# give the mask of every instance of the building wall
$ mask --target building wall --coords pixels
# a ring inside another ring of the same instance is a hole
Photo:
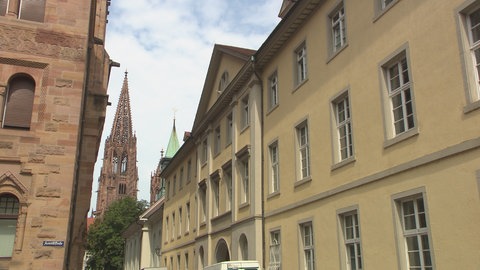
[[[281,230],[281,268],[291,269],[303,267],[303,249],[300,230],[302,222],[311,222],[313,226],[315,265],[316,269],[340,269],[348,269],[341,225],[342,214],[357,211],[360,229],[362,258],[365,267],[377,269],[398,267],[405,270],[407,262],[401,223],[398,218],[398,199],[420,193],[427,207],[428,232],[433,265],[439,269],[457,267],[472,268],[479,263],[476,252],[479,246],[470,239],[479,237],[469,233],[452,236],[446,232],[460,225],[462,233],[468,231],[478,223],[478,142],[479,130],[475,126],[479,116],[478,108],[465,93],[465,71],[463,67],[459,37],[458,10],[475,1],[395,1],[382,13],[374,6],[375,0],[368,4],[346,0],[342,1],[326,1],[318,4],[311,15],[264,67],[262,74],[265,118],[264,127],[264,183],[267,188],[271,182],[269,147],[271,143],[278,142],[280,168],[279,191],[274,193],[265,188],[265,241],[269,245],[271,231]],[[393,135],[390,102],[387,90],[386,76],[389,65],[402,53],[406,55],[416,124],[411,130],[398,135]],[[352,156],[340,161],[339,156],[335,103],[343,93],[348,93],[353,146]],[[343,2],[345,13],[346,43],[337,53],[330,53],[331,32],[329,15]],[[308,132],[310,156],[310,176],[305,179],[299,178],[298,140],[295,127],[305,119],[308,123]],[[295,85],[295,51],[304,41],[307,49],[307,80],[299,86]],[[279,104],[271,110],[268,104],[268,78],[276,69],[279,80]],[[453,259],[460,251],[454,243],[458,240],[466,243],[471,248],[461,249],[463,261]],[[475,206],[459,214],[459,210],[474,201]],[[445,220],[448,213],[456,215],[455,222]],[[266,267],[271,262],[267,256]]]
[[[8,11],[0,16],[0,30],[2,53],[0,57],[0,84],[2,111],[2,120],[4,114],[5,98],[12,89],[12,79],[19,74],[27,74],[34,82],[34,92],[31,119],[24,128],[10,128],[3,122],[0,131],[0,197],[13,196],[19,201],[19,213],[8,218],[17,218],[12,255],[5,253],[0,260],[0,269],[42,269],[47,268],[62,269],[81,268],[83,258],[83,244],[90,198],[93,170],[102,130],[107,100],[106,89],[108,80],[109,58],[102,45],[93,45],[94,36],[100,41],[104,41],[107,7],[107,1],[97,1],[93,7],[90,1],[44,1],[44,8],[26,6],[28,2],[9,1]],[[44,10],[44,16],[39,16],[33,21],[22,16],[33,10],[40,13]],[[45,241],[59,241],[60,246],[44,245]],[[18,6],[28,7],[18,16]],[[93,31],[88,32],[91,24]]]

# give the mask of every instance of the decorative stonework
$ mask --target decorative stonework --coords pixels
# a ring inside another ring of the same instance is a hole
[[[56,79],[55,82],[55,86],[61,88],[72,88],[73,84],[73,80],[60,79]]]
[[[0,141],[0,149],[12,149],[13,147],[13,143],[11,142]]]
[[[37,148],[36,154],[45,155],[65,155],[65,148],[61,146],[53,145],[39,145],[38,150]]]
[[[35,195],[37,196],[35,197],[58,198],[61,196],[61,190],[60,188],[46,187],[40,187],[42,188],[38,188],[38,189]]]
[[[85,59],[85,54],[86,50],[80,46],[85,43],[85,38],[80,37],[78,36],[68,35],[64,33],[60,34],[52,31],[34,29],[17,26],[5,26],[0,29],[0,46],[3,50],[28,54],[32,54],[40,56],[46,56],[54,58],[59,58],[71,60],[81,61]]]

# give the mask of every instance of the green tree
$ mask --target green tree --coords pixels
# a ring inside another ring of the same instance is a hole
[[[124,230],[137,219],[142,212],[146,209],[148,204],[145,200],[137,201],[129,196],[112,203],[105,212],[103,218],[96,219],[89,229],[87,237],[87,243],[86,248],[90,258],[87,263],[88,269],[97,270],[112,270],[123,269],[124,247],[124,240],[121,235]]]

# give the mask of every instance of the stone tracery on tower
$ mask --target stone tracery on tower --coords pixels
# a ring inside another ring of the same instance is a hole
[[[136,135],[133,133],[129,93],[128,76],[128,72],[125,72],[124,79],[115,114],[110,135],[106,138],[105,145],[103,163],[99,180],[99,186],[97,198],[97,202],[95,214],[100,217],[111,203],[126,196],[137,198],[138,169],[136,163],[137,158]]]

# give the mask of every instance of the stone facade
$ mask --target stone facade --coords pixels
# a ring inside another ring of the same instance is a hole
[[[138,171],[136,163],[137,157],[136,137],[132,130],[132,124],[127,73],[126,71],[118,104],[110,135],[105,142],[103,164],[99,178],[99,187],[95,215],[101,216],[111,203],[126,196],[137,198],[137,193]]]
[[[106,92],[110,66],[115,64],[110,59],[103,46],[109,0],[91,1],[84,0],[72,1],[56,1],[52,0],[36,1],[31,7],[32,1],[2,0],[0,4],[0,102],[2,121],[0,129],[0,229],[2,233],[2,247],[0,253],[0,269],[80,269],[82,265],[87,215],[90,205],[93,172],[103,128],[108,97]]]

